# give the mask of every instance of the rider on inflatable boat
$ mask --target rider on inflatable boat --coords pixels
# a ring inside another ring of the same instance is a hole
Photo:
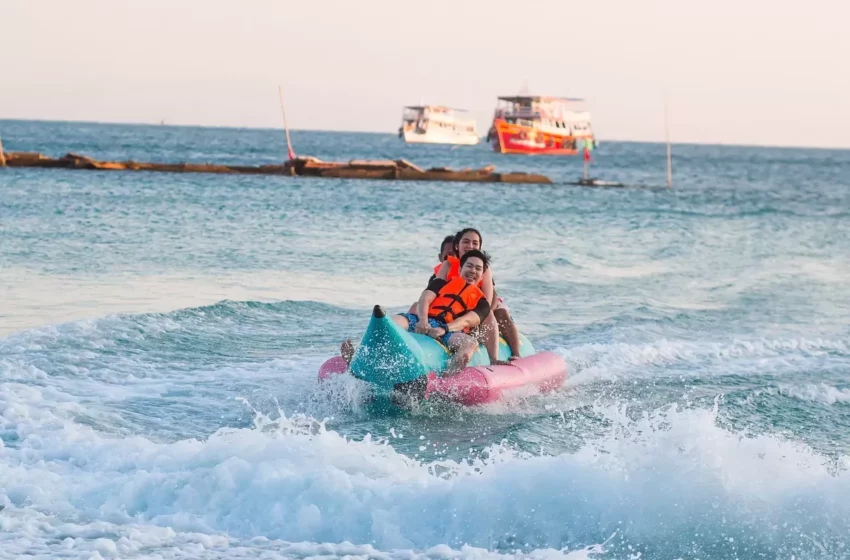
[[[478,326],[490,313],[490,306],[482,290],[477,286],[489,265],[489,256],[479,250],[470,250],[460,259],[460,275],[450,280],[437,278],[431,281],[420,297],[416,314],[404,313],[393,317],[394,321],[406,331],[425,334],[439,341],[449,349],[453,354],[446,373],[455,373],[466,367],[478,346],[477,340],[468,333],[474,327]],[[419,318],[427,316],[427,322]]]

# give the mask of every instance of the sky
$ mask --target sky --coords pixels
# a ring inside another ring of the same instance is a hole
[[[663,141],[665,98],[668,105],[673,142],[832,147],[850,148],[850,3],[845,0],[640,0],[599,0],[584,2],[564,0],[433,0],[426,2],[391,0],[157,0],[0,0],[0,118],[156,123],[221,126],[281,127],[278,85],[283,87],[290,127],[297,129],[396,132],[403,105],[424,102],[470,109],[484,135],[497,97],[527,90],[533,94],[584,97],[592,111],[594,131],[601,140]]]

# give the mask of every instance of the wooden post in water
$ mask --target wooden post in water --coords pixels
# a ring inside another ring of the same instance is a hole
[[[289,161],[295,160],[296,156],[292,148],[291,143],[289,131],[286,118],[283,97],[282,88],[283,87],[279,86],[279,95],[284,126],[287,146],[287,156]]]
[[[669,118],[669,104],[665,98],[665,125],[666,147],[667,177],[667,188],[672,188],[672,170],[671,147],[670,139]]]
[[[6,165],[5,155],[4,154],[2,144],[2,139],[0,139],[0,167],[5,167]]]

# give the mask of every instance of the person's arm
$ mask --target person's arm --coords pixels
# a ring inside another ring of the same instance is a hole
[[[484,272],[481,283],[482,287],[482,291],[488,303],[492,307],[494,300],[494,296],[495,292],[494,287],[491,270],[489,267]]]
[[[458,332],[480,325],[481,319],[477,313],[473,311],[470,311],[458,318],[447,324],[447,332]]]
[[[490,314],[490,306],[486,299],[482,298],[478,303],[474,309],[455,319],[447,324],[447,332],[453,332],[463,331],[468,328],[477,326]]]
[[[431,281],[426,289],[422,293],[417,304],[417,315],[419,319],[414,331],[421,334],[427,334],[430,328],[428,317],[428,312],[432,303],[436,298],[440,290],[447,282],[438,278]]]
[[[451,268],[451,263],[447,260],[442,263],[442,264],[436,276],[438,279],[446,280],[448,274]]]
[[[417,315],[419,318],[419,322],[417,323],[416,332],[426,333],[429,327],[428,316],[428,311],[431,305],[438,295],[429,289],[425,289],[421,295],[417,307]],[[419,330],[421,326],[423,330]]]

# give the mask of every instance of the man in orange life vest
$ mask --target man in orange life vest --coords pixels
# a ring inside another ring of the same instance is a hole
[[[478,341],[467,332],[490,314],[490,306],[481,289],[477,286],[489,264],[489,256],[482,251],[469,250],[460,259],[460,276],[450,281],[435,278],[422,293],[417,306],[417,314],[405,313],[393,317],[394,322],[409,331],[428,335],[442,343],[454,353],[448,366],[447,373],[456,373],[465,367],[478,347]],[[419,319],[427,316],[427,322]]]

